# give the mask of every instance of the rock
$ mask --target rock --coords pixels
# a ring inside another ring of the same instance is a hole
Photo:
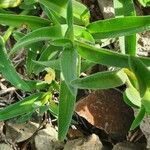
[[[100,141],[98,136],[94,134],[93,133],[90,137],[86,138],[81,138],[69,141],[67,141],[66,146],[65,144],[64,150],[102,150],[103,148],[103,146],[101,142]]]
[[[103,15],[105,19],[109,18],[113,18],[114,17],[114,13],[113,0],[98,0],[99,6]]]
[[[0,146],[0,150],[13,150],[13,148],[8,145],[4,143],[1,143]]]
[[[77,114],[86,119],[89,123],[98,128],[103,130],[107,133],[113,138],[117,140],[124,139],[125,139],[127,133],[134,118],[134,115],[133,110],[124,103],[122,94],[116,90],[112,89],[108,89],[110,90],[99,90],[94,92],[90,94],[86,97],[78,101],[76,105],[76,109]]]
[[[35,132],[38,128],[39,125],[35,123],[31,122],[26,123],[22,124],[18,124],[10,122],[6,122],[6,139],[10,140],[15,143],[18,142],[16,143],[24,141],[30,138]]]
[[[126,142],[122,142],[117,144],[113,147],[113,150],[146,150],[146,147],[143,145],[139,143],[134,143]]]
[[[75,128],[69,128],[67,137],[68,137],[69,140],[71,140],[79,138],[84,136],[82,132]]]
[[[147,148],[150,149],[150,116],[146,115],[140,125],[141,129],[147,140]]]
[[[35,137],[33,142],[32,143],[33,149],[38,150],[59,150],[63,149],[63,143],[61,143],[56,139],[58,139],[57,136],[58,133],[56,131],[51,125],[47,124],[46,129],[41,129],[43,130],[38,131],[38,133]]]

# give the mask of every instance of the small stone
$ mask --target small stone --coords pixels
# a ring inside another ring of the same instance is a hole
[[[110,90],[99,90],[94,92],[90,94],[86,97],[78,101],[76,105],[76,110],[77,114],[86,119],[89,123],[98,128],[103,130],[110,135],[113,139],[120,140],[125,139],[128,132],[130,128],[132,122],[134,118],[134,114],[132,109],[124,103],[123,97],[121,93],[116,90],[112,89],[108,89]]]
[[[84,136],[82,132],[75,128],[69,128],[68,132],[68,136],[67,136],[69,140],[71,140],[79,138]]]
[[[117,144],[113,147],[113,150],[146,150],[146,147],[143,145],[139,143],[134,143],[126,142],[122,142]]]
[[[12,148],[8,145],[4,143],[1,143],[0,146],[0,150],[13,150],[13,148]]]
[[[99,6],[105,19],[109,18],[113,18],[114,17],[114,13],[113,0],[98,0]]]
[[[39,125],[35,123],[31,122],[26,123],[22,124],[18,124],[10,122],[6,122],[6,139],[10,140],[15,143],[21,142],[26,140],[30,138],[36,131],[37,130]]]
[[[93,133],[90,137],[86,138],[81,138],[73,140],[67,142],[64,148],[64,150],[102,150],[103,148],[103,146],[101,142],[100,141],[98,136],[94,134]]]
[[[43,130],[38,131],[38,133],[35,137],[33,142],[32,145],[34,148],[32,149],[39,150],[59,150],[63,149],[63,143],[59,142],[57,137],[58,133],[57,132],[51,125],[47,124],[46,129],[41,129]]]

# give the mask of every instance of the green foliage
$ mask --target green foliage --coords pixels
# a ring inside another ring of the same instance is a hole
[[[149,6],[150,6],[150,0],[138,0],[144,7]]]
[[[133,122],[131,130],[135,129],[140,123],[146,113],[150,114],[150,72],[148,68],[150,65],[150,59],[148,58],[136,56],[136,33],[150,30],[150,16],[136,16],[134,8],[134,4],[132,0],[123,1],[119,0],[114,0],[115,12],[115,18],[97,21],[89,23],[90,16],[89,10],[82,4],[74,0],[61,0],[51,1],[47,0],[31,1],[18,1],[19,3],[4,3],[7,1],[0,1],[0,24],[4,29],[9,28],[1,35],[0,42],[0,72],[7,81],[18,89],[29,92],[30,96],[26,97],[18,102],[0,110],[0,120],[6,120],[15,117],[19,117],[18,122],[26,121],[31,117],[33,112],[43,113],[45,111],[50,111],[58,120],[58,137],[60,140],[64,140],[70,125],[74,111],[77,93],[77,89],[105,89],[114,88],[126,84],[127,86],[123,94],[124,100],[129,106],[139,109],[139,113]],[[18,74],[11,60],[13,56],[18,54],[22,49],[26,55],[26,61],[25,66],[26,70],[26,81],[22,76]],[[97,46],[102,39],[117,38],[122,38],[119,43],[123,46],[121,49],[121,53],[108,49],[99,47]],[[81,72],[84,72],[95,64],[102,64],[108,67],[113,67],[113,71],[99,72],[80,79]],[[17,41],[10,49],[5,46],[11,35]],[[56,104],[52,97],[54,91],[59,92],[59,105]],[[40,76],[40,80],[32,80],[32,75]],[[9,7],[17,7],[20,14],[14,10],[9,9]],[[55,73],[50,72],[49,73],[46,68],[51,68],[55,70]],[[47,73],[44,78],[40,73],[45,73],[42,71],[47,71]],[[147,6],[149,1],[141,1]],[[40,16],[39,11],[41,9],[44,15]],[[56,78],[54,79],[54,74],[56,74]]]
[[[126,81],[126,74],[121,70],[117,70],[115,71],[111,71],[101,72],[90,75],[90,76],[78,79],[72,81],[71,84],[75,87],[79,88],[80,89],[103,89],[114,88],[118,86],[123,85]]]
[[[14,7],[18,6],[21,2],[21,0],[0,0],[0,8],[7,8]]]

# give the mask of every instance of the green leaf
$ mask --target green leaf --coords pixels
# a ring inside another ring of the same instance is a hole
[[[72,87],[73,86],[69,83],[73,80],[77,78],[77,53],[74,48],[65,48],[61,55],[61,70],[65,81],[68,87],[74,96],[75,94],[76,96],[76,89]]]
[[[73,11],[72,4],[72,0],[68,0],[67,9],[67,21],[66,19],[68,27],[68,28],[66,32],[66,37],[67,37],[71,40],[72,39],[73,41],[74,36],[73,25],[74,21],[73,23]]]
[[[43,46],[43,43],[41,42],[37,42],[39,43],[34,43],[31,45],[28,46],[30,47],[28,51],[27,50],[26,64],[26,70],[28,75],[31,75],[33,73],[35,65],[35,63],[33,63],[33,60],[36,60],[38,55],[38,52],[40,52]]]
[[[133,0],[125,0],[127,1],[121,0],[114,0],[115,15],[115,17],[119,18],[117,17],[130,16],[134,16],[136,14],[134,6]]]
[[[81,72],[84,72],[89,69],[95,65],[96,65],[96,64],[90,61],[86,60],[82,60],[81,63]]]
[[[68,131],[72,118],[73,113],[74,111],[76,96],[72,94],[70,90],[66,84],[65,81],[61,81],[60,92],[59,108],[58,123],[58,139],[62,141],[66,138],[66,135]]]
[[[14,31],[13,34],[13,36],[16,41],[20,40],[24,35],[25,37],[25,34],[19,31]]]
[[[85,25],[89,23],[90,14],[87,8],[82,4],[74,0],[73,1],[73,15],[75,23],[81,25]],[[46,8],[47,7],[58,14],[65,18],[66,18],[67,14],[67,0],[65,1],[61,1],[61,2],[57,0],[53,1],[45,0],[39,0],[39,3],[43,4]]]
[[[25,82],[27,83],[31,90],[31,91],[40,90],[45,90],[49,88],[49,84],[46,83],[46,82],[38,80],[26,80]]]
[[[127,87],[124,93],[123,94],[124,100],[129,106],[139,108],[141,107],[141,98],[139,93],[136,88],[135,89],[129,80],[128,78],[126,85],[127,83]]]
[[[7,80],[16,87],[16,88],[21,89],[25,91],[29,91],[31,90],[27,83],[21,79],[21,78],[17,73],[13,65],[9,59],[4,46],[3,40],[0,36],[0,71],[6,80]]]
[[[62,39],[65,35],[67,29],[67,25],[63,25],[61,26],[55,25],[57,26],[47,27],[40,28],[29,33],[18,41],[13,48],[10,53],[10,55],[11,55],[19,50],[20,48],[25,47],[33,43],[39,42],[40,41],[51,40]],[[76,37],[80,36],[85,29],[85,28],[78,26],[74,26],[74,29],[75,33],[74,33]],[[63,44],[62,46],[64,46]],[[68,43],[68,40],[67,41]]]
[[[145,108],[146,113],[150,114],[150,87],[146,89],[146,93],[145,91],[143,98],[142,96],[142,103]]]
[[[141,122],[145,115],[145,109],[142,105],[138,114],[134,120],[130,128],[130,130],[133,130],[140,125]]]
[[[61,23],[65,23],[64,18],[63,18],[55,13],[55,12],[50,10],[47,6],[42,6],[44,5],[41,6],[44,12],[47,16],[53,23],[55,25],[60,25]]]
[[[97,48],[88,44],[82,42],[76,41],[77,46],[77,50],[79,53],[83,58],[96,63],[105,65],[118,67],[123,68],[127,68],[125,67],[129,68],[130,67],[128,63],[128,61],[129,55],[125,55],[112,51],[114,50],[109,50],[101,48]],[[148,58],[138,57],[145,65],[149,66],[150,64],[150,59]]]
[[[102,20],[91,23],[87,26],[88,31],[92,34],[95,40],[97,40],[107,38],[112,38],[121,36],[125,36],[145,31],[150,30],[150,16],[129,16],[127,17],[117,18]]]
[[[125,0],[127,1],[121,0],[114,0],[115,13],[115,17],[117,18],[123,16],[136,16],[136,14],[134,6],[133,0]],[[125,50],[125,54],[129,54],[135,56],[136,54],[137,45],[136,38],[136,34],[134,34],[132,35],[123,37],[119,37],[121,38],[120,41],[121,42],[120,45],[123,44],[124,46],[123,50],[122,48],[123,53]]]
[[[17,7],[21,2],[21,0],[0,0],[0,8],[6,8]]]
[[[101,72],[90,75],[90,76],[78,79],[72,81],[71,84],[75,87],[81,89],[95,89],[93,90],[100,89],[104,89],[115,88],[115,87],[123,85],[126,81],[127,76],[126,75],[122,70],[117,70],[115,71],[109,71]]]
[[[65,33],[61,33],[66,31],[62,31],[60,27],[61,26],[53,26],[51,27],[46,27],[40,28],[36,30],[32,31],[34,32],[29,33],[18,41],[13,48],[10,53],[10,55],[16,52],[21,48],[29,45],[30,44],[35,43],[41,41],[52,40],[60,38],[62,38],[62,35]]]
[[[149,88],[150,86],[150,72],[143,62],[138,58],[131,56],[129,58],[129,63],[130,67],[136,76],[138,81],[139,87],[139,91],[142,98],[145,93],[148,86]]]
[[[34,16],[22,15],[6,14],[4,14],[0,13],[0,24],[6,25],[14,27],[18,27],[25,26],[30,27],[32,29],[36,29],[47,26],[50,26],[50,22],[46,19]]]
[[[33,112],[28,112],[30,113],[27,113],[21,116],[18,116],[20,117],[16,119],[15,123],[19,124],[24,123],[29,120],[31,120],[29,119],[33,117],[32,116]]]
[[[52,100],[49,102],[49,110],[52,114],[53,115],[57,118],[58,118],[59,110],[59,108],[57,104]]]
[[[56,59],[56,60],[42,61],[32,61],[35,63],[41,66],[53,68],[53,69],[60,70],[61,69],[60,66],[60,59]]]
[[[44,47],[41,54],[38,60],[36,61],[33,60],[34,64],[35,62],[36,64],[33,71],[35,74],[39,74],[39,72],[43,71],[45,67],[50,67],[57,70],[60,70],[60,63],[57,59],[63,48],[61,47],[50,45],[49,46],[44,49]]]
[[[74,47],[73,46],[73,45],[68,46],[70,47],[65,47],[61,55],[61,70],[65,81],[68,87],[71,91],[73,95],[75,94],[76,96],[76,89],[73,88],[70,83],[73,79],[77,78],[77,53]],[[72,9],[72,0],[70,0],[68,1],[67,14],[67,22],[68,26],[65,37],[66,37],[72,41],[73,43],[74,39],[73,22],[73,17],[72,19],[73,14]]]
[[[42,97],[46,94],[44,93],[36,93],[38,94],[34,94],[16,103],[12,104],[8,106],[3,109],[0,110],[0,119],[1,121],[9,119],[25,114],[33,111],[34,109],[33,105],[35,101],[38,101],[42,99]]]
[[[138,0],[144,7],[149,6],[150,6],[150,0]]]

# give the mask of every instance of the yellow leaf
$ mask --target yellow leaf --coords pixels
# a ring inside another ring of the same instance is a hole
[[[12,7],[16,7],[20,4],[22,0],[0,0],[0,8],[7,8]]]
[[[46,68],[47,73],[44,78],[44,81],[49,84],[51,84],[52,81],[55,80],[55,71],[54,70],[50,68]]]

